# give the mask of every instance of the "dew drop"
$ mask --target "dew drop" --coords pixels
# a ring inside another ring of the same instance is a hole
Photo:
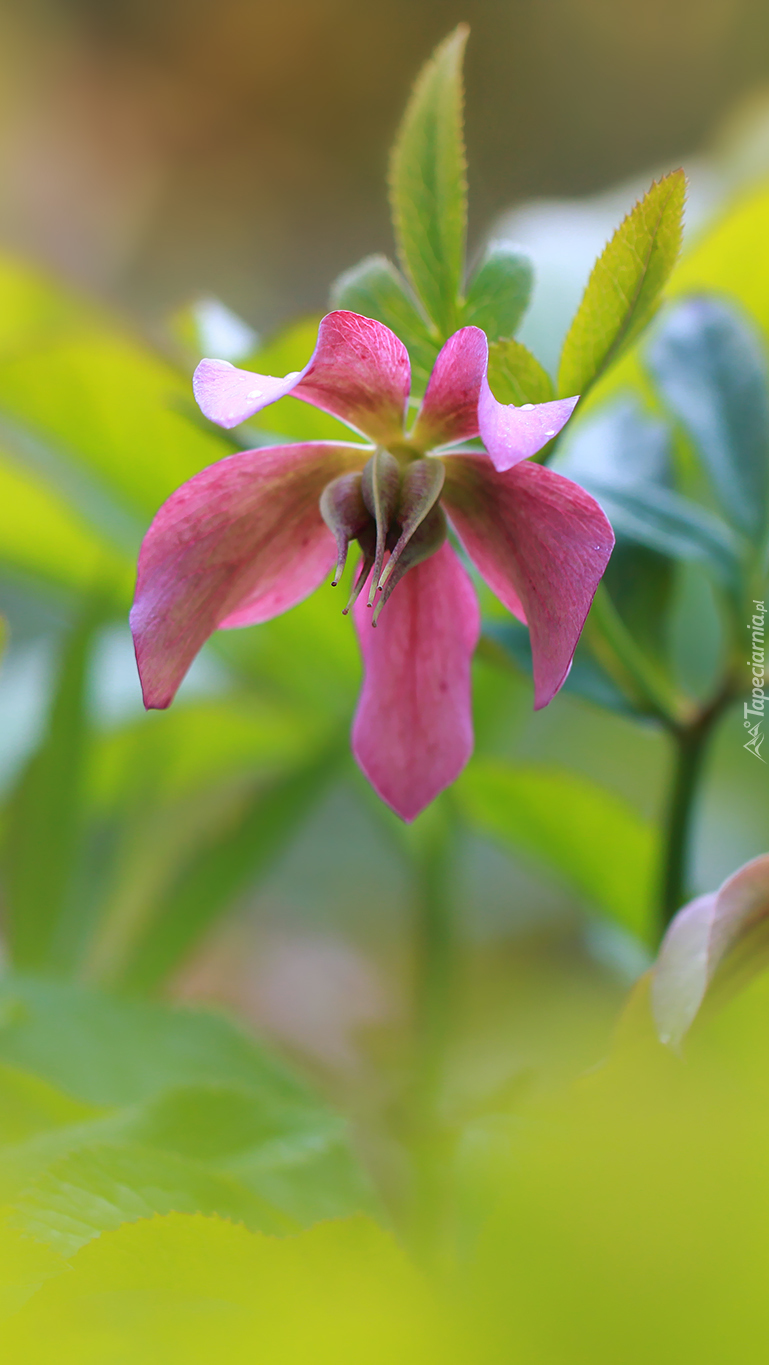
[[[530,411],[534,409],[534,404],[530,403],[526,403],[521,406],[521,411]]]
[[[247,395],[247,400],[259,399],[262,395],[262,390],[258,389],[254,389],[249,391]]]

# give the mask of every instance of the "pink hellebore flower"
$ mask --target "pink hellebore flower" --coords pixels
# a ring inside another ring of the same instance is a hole
[[[343,569],[349,542],[357,539],[363,554],[352,597],[366,674],[351,734],[355,759],[380,796],[408,822],[459,774],[472,752],[470,662],[479,635],[479,610],[470,578],[446,537],[446,514],[470,558],[504,605],[529,626],[533,652],[536,707],[546,706],[565,680],[590,603],[613,546],[612,530],[596,502],[578,486],[541,465],[524,463],[565,425],[576,398],[517,408],[496,402],[487,383],[488,340],[480,328],[464,327],[441,349],[414,425],[405,430],[411,371],[406,347],[385,325],[353,313],[337,310],[322,320],[314,353],[304,370],[281,379],[243,371],[222,360],[202,360],[194,377],[195,396],[206,417],[231,428],[288,393],[337,417],[370,442],[317,441],[256,449],[232,455],[194,476],[162,505],[143,542],[131,620],[146,707],[167,707],[196,654],[213,630],[261,623],[297,604],[316,588],[337,562],[335,582]],[[480,436],[488,451],[443,449]],[[370,629],[398,584],[376,630]]]

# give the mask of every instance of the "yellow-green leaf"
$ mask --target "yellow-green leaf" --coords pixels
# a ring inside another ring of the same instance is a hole
[[[562,396],[584,395],[596,380],[638,336],[654,315],[664,288],[680,251],[686,180],[680,169],[654,183],[621,224],[595,264],[579,308],[573,320],[562,351],[558,380],[558,391]]]
[[[520,405],[527,403],[543,403],[555,398],[552,380],[535,356],[520,342],[514,339],[491,342],[489,349],[488,379],[493,395],[502,403]]]

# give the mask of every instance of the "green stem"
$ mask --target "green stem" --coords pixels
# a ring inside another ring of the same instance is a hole
[[[691,897],[689,877],[692,836],[697,797],[708,745],[716,723],[726,704],[726,698],[720,697],[689,726],[668,726],[674,748],[672,781],[670,789],[664,831],[659,904],[659,937],[663,935],[672,917]]]
[[[432,1260],[440,1256],[445,1243],[450,1135],[442,1110],[449,1052],[455,1018],[457,971],[457,937],[452,901],[452,867],[451,846],[456,832],[444,806],[416,854],[414,1025],[414,1044],[409,1125],[414,1168],[412,1231],[417,1250]]]

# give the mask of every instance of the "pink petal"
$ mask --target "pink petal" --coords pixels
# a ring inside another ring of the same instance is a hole
[[[478,406],[478,421],[481,438],[497,471],[506,471],[521,461],[530,458],[545,446],[549,440],[559,433],[570,417],[578,401],[578,396],[535,405],[514,406],[500,403],[494,397],[484,375]]]
[[[365,678],[352,730],[353,751],[360,767],[382,799],[405,820],[410,822],[458,775],[470,757],[473,747],[470,666],[480,627],[478,604],[470,579],[453,550],[446,543],[432,557],[408,571],[381,613],[376,629],[371,626],[371,613],[362,595],[355,607],[355,617],[365,664]]]
[[[237,369],[224,360],[202,360],[193,377],[194,394],[204,414],[223,427],[234,427],[289,393],[335,416],[381,445],[402,440],[405,410],[410,388],[410,365],[406,348],[389,328],[376,321],[344,310],[330,313],[321,321],[315,351],[304,369],[279,379]]]
[[[724,882],[719,891],[699,897],[681,909],[671,922],[664,939],[652,974],[652,1010],[661,1041],[677,1046],[694,1021],[717,970],[729,953],[762,921],[769,921],[769,855],[763,855],[746,864]],[[763,953],[756,951],[754,957],[756,971],[764,969],[765,959]]]
[[[410,390],[410,364],[406,347],[391,330],[379,322],[348,311],[336,311],[327,315],[321,322],[315,351],[293,395],[338,417],[377,443],[384,445],[403,440],[405,410]]]
[[[325,484],[343,472],[361,467],[370,452],[360,446],[319,442],[258,449],[233,455],[203,470],[177,490],[160,509],[145,536],[139,559],[137,585],[131,623],[146,707],[161,708],[168,706],[197,652],[216,627],[258,623],[284,611],[311,593],[336,561],[335,543],[319,512],[319,499]]]
[[[523,463],[506,472],[497,472],[485,456],[465,454],[442,457],[447,471],[442,501],[467,551],[490,587],[511,612],[529,624],[532,649],[536,709],[546,706],[564,682],[593,597],[612,550],[615,539],[606,517],[592,497],[571,481],[538,464]]]
[[[226,360],[204,359],[197,366],[193,379],[193,390],[195,398],[204,415],[221,426],[228,429],[244,422],[265,407],[290,393],[297,385],[302,372],[293,372],[283,378],[277,378],[239,369]]]
[[[488,365],[488,345],[485,333],[479,327],[469,326],[459,330],[448,339],[437,357],[411,437],[418,447],[425,450],[478,436],[479,432],[478,404]]]

